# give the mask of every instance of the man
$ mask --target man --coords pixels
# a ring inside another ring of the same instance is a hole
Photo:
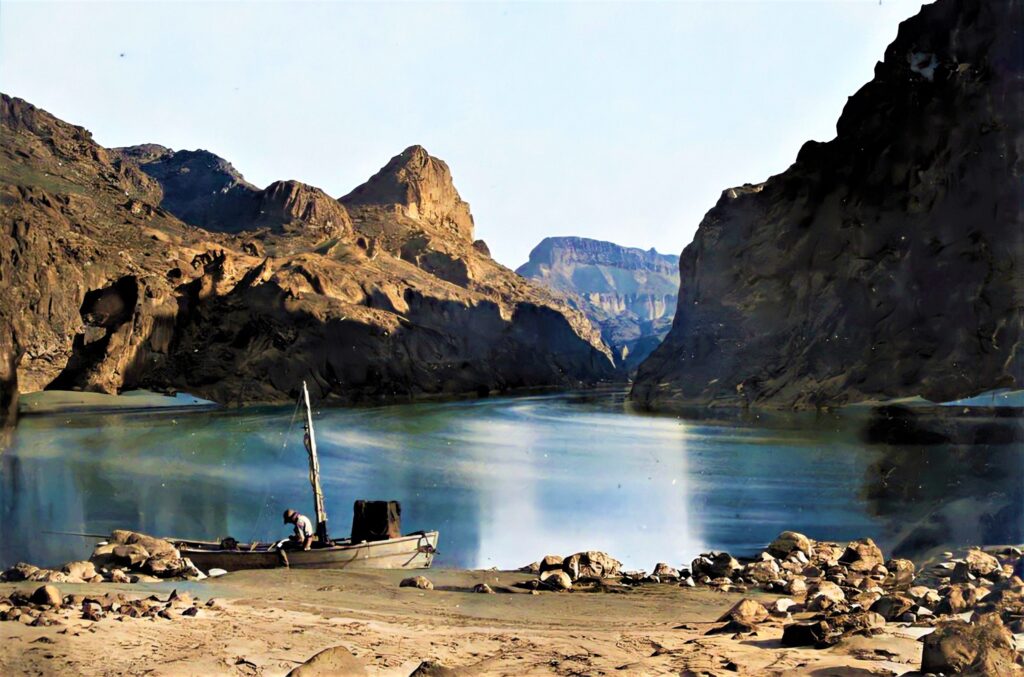
[[[291,549],[296,549],[300,546],[302,550],[310,550],[314,541],[315,533],[311,521],[305,516],[292,509],[287,509],[282,516],[285,524],[294,524],[294,534],[289,538]]]

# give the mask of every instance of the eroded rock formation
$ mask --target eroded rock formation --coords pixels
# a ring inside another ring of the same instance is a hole
[[[661,341],[671,325],[678,299],[678,257],[660,254],[653,250],[623,247],[609,242],[577,237],[547,237],[531,251],[529,261],[517,269],[517,273],[567,297],[570,304],[584,312],[600,329],[602,337],[612,350],[618,366],[632,372]]]
[[[361,230],[342,205],[320,190],[294,181],[277,182],[262,190],[249,185],[227,162],[204,151],[173,152],[154,144],[110,151],[97,145],[86,130],[63,122],[25,102],[5,95],[2,99],[0,173],[3,220],[0,235],[0,317],[22,355],[15,372],[21,392],[58,388],[114,392],[135,387],[183,390],[224,403],[289,400],[303,378],[317,395],[344,401],[387,400],[430,394],[476,393],[532,386],[573,386],[612,376],[610,353],[584,316],[491,260],[472,239],[468,206],[459,198],[444,164],[419,149],[408,160],[419,173],[397,169],[394,185],[411,183],[405,210],[392,211],[399,226],[383,218]],[[12,354],[0,335],[0,358]]]
[[[1022,159],[1022,13],[1019,1],[939,0],[903,23],[870,82],[850,98],[837,125],[837,138],[827,143],[807,142],[790,169],[760,185],[729,189],[703,220],[693,241],[682,253],[680,299],[674,323],[665,341],[640,368],[632,397],[651,408],[712,404],[802,408],[914,395],[940,401],[1022,384],[1022,269],[1024,254]]]

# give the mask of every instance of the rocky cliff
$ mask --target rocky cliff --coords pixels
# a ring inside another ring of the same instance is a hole
[[[185,223],[211,231],[234,233],[264,229],[273,233],[300,233],[322,238],[348,235],[352,229],[352,223],[344,207],[320,189],[295,181],[277,181],[263,190],[252,185],[226,160],[206,150],[176,151],[154,144],[112,149],[116,155],[137,165],[158,183],[163,193],[160,206]]]
[[[287,400],[305,378],[316,395],[341,401],[392,400],[432,394],[476,393],[531,386],[574,386],[608,377],[614,372],[607,349],[584,316],[491,260],[470,239],[471,231],[446,239],[437,230],[470,217],[452,185],[415,193],[416,210],[394,216],[403,223],[389,228],[394,251],[352,223],[345,207],[318,189],[288,180],[261,190],[248,184],[228,163],[206,152],[172,151],[153,145],[114,150],[101,148],[86,130],[61,121],[26,102],[4,95],[0,101],[0,208],[0,330],[0,382],[24,392],[53,388],[114,392],[135,387],[184,390],[223,403]],[[416,155],[419,165],[445,167],[438,159]]]
[[[728,190],[703,220],[693,242],[682,252],[679,307],[667,339],[640,367],[632,397],[650,408],[713,404],[802,408],[912,395],[943,401],[995,388],[1022,386],[1022,203],[1022,85],[1022,14],[1020,1],[939,0],[903,23],[870,82],[850,98],[837,125],[837,138],[827,143],[807,142],[789,169],[761,184]]]
[[[623,247],[609,242],[577,237],[547,237],[531,251],[528,262],[517,269],[517,273],[565,296],[570,304],[582,311],[600,329],[603,340],[611,347],[618,366],[627,371],[633,371],[663,339],[671,324],[678,298],[679,277],[677,257],[660,254],[655,251]]]

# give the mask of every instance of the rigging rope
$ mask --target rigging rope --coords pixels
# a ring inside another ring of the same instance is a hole
[[[284,452],[287,448],[292,438],[292,432],[301,404],[301,395],[297,397],[295,406],[283,444],[275,459],[275,465],[280,463],[281,458]],[[266,510],[269,506],[268,499],[270,498],[271,482],[275,474],[269,474],[265,485],[266,489],[261,504],[261,508],[254,528],[254,532],[258,537],[265,516]]]

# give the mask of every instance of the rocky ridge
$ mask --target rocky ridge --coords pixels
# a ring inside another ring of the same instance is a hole
[[[0,232],[0,315],[11,336],[0,336],[0,372],[8,403],[16,390],[73,389],[114,392],[137,387],[185,391],[222,403],[290,400],[304,378],[316,396],[347,402],[389,400],[436,394],[478,393],[533,386],[574,386],[610,376],[614,370],[606,347],[584,316],[491,260],[470,237],[444,239],[434,226],[460,222],[460,210],[431,204],[434,195],[457,196],[454,188],[417,193],[418,210],[401,216],[384,243],[349,219],[347,209],[318,189],[295,182],[279,182],[256,190],[226,163],[209,154],[173,152],[152,145],[112,151],[98,146],[84,128],[72,126],[23,101],[3,95],[0,119],[4,141],[0,154],[0,190],[5,226]],[[187,223],[205,214],[212,231]]]
[[[934,401],[946,401],[1001,387],[1022,387],[1022,313],[1020,271],[1024,261],[1022,132],[1020,111],[1024,100],[1021,3],[939,0],[903,23],[870,82],[849,99],[837,124],[837,138],[826,143],[807,142],[789,169],[761,184],[729,189],[703,220],[693,241],[682,253],[679,306],[670,333],[639,370],[632,396],[641,406],[660,410],[693,405],[809,408],[919,395]]]
[[[517,273],[565,296],[570,304],[582,311],[600,330],[605,343],[612,349],[618,366],[628,372],[634,371],[637,367],[663,339],[670,327],[678,300],[679,277],[677,257],[660,254],[653,250],[624,247],[608,242],[578,237],[547,237],[531,251],[528,262],[517,269]]]

